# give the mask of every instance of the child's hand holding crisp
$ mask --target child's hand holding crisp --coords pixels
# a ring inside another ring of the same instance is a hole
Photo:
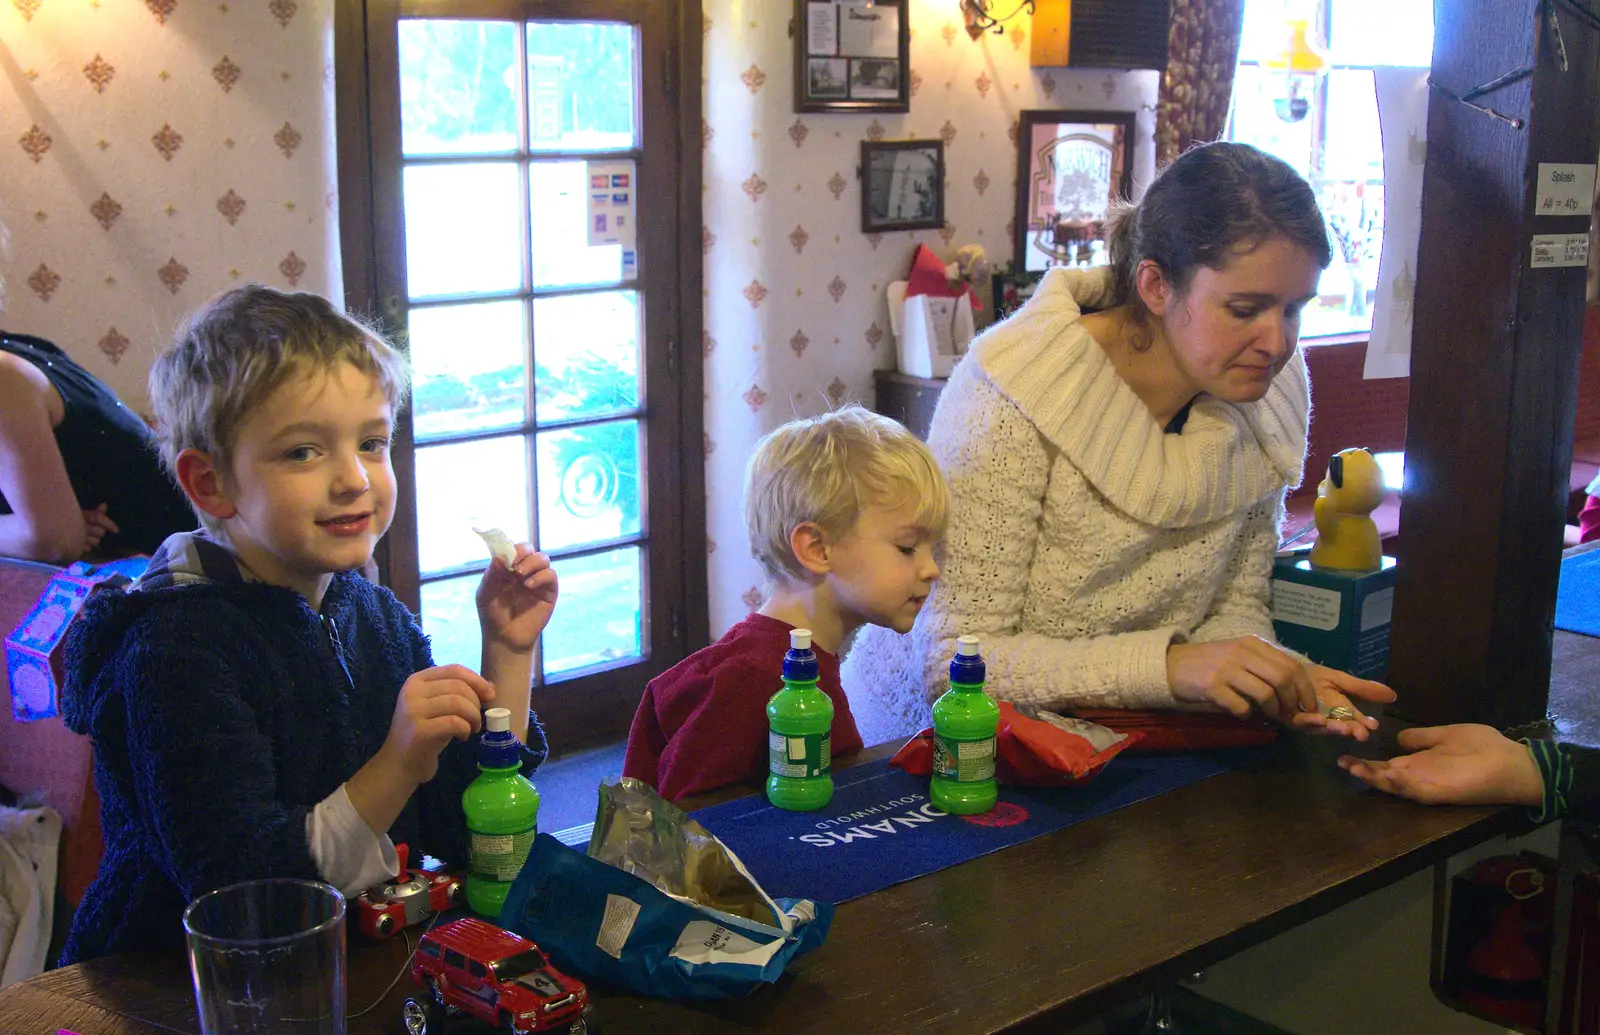
[[[437,772],[439,754],[452,739],[464,741],[481,727],[481,712],[496,696],[495,689],[484,677],[462,665],[446,665],[426,669],[413,674],[404,684],[397,699],[388,737],[383,747],[409,779],[418,784],[427,783]]]
[[[476,594],[476,600],[485,646],[495,645],[517,653],[529,653],[549,621],[558,597],[558,579],[546,555],[534,551],[528,543],[516,545],[514,558],[508,567],[500,557],[493,560],[484,574]]]

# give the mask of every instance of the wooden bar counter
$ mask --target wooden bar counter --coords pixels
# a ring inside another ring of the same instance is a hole
[[[1052,1032],[1128,1001],[1516,825],[1516,811],[1487,808],[1426,808],[1366,791],[1335,768],[1336,742],[1290,736],[1259,768],[1225,774],[839,906],[828,941],[776,985],[743,1000],[691,1004],[600,994],[597,1005],[607,1035],[639,1032]],[[45,974],[0,992],[0,1031],[8,1035],[53,1035],[60,1026],[89,1035],[198,1031],[185,960],[172,954],[107,958]],[[351,938],[349,1009],[371,1004],[401,969],[407,950],[402,938],[375,947]],[[401,981],[373,1010],[349,1024],[353,1033],[395,1032],[407,982]],[[858,761],[886,757],[891,745],[863,752]],[[708,796],[696,805],[737,795]]]

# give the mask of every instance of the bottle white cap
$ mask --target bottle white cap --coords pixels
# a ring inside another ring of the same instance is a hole
[[[795,628],[790,633],[790,649],[802,651],[811,649],[812,632],[808,629]]]
[[[956,651],[957,655],[973,657],[979,656],[979,637],[972,635],[958,636]]]
[[[507,708],[497,707],[488,709],[485,713],[485,731],[490,732],[504,732],[510,729],[510,712]]]

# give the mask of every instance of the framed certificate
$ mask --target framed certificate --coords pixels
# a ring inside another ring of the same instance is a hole
[[[795,112],[905,112],[909,110],[909,0],[878,0],[874,2],[824,2],[797,0],[795,20]]]
[[[1111,205],[1131,195],[1135,113],[1129,112],[1028,110],[1020,115],[1018,196],[1013,271],[1038,272],[1054,266],[1099,265],[1107,261],[1104,244],[1104,222]]]

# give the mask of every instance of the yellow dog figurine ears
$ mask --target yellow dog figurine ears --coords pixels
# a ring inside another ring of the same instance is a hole
[[[1376,524],[1369,514],[1384,500],[1385,488],[1382,472],[1373,454],[1366,448],[1350,448],[1335,454],[1330,460],[1327,477],[1320,483],[1314,509],[1318,537],[1310,553],[1310,563],[1319,567],[1344,570],[1373,571],[1381,567],[1381,546]]]

